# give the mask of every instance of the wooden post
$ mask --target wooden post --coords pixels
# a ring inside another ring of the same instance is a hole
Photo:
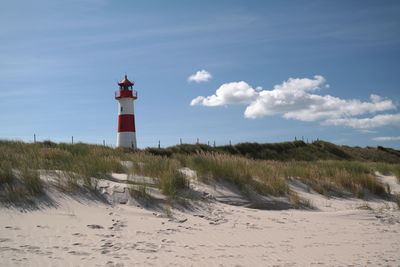
[[[36,143],[36,134],[34,134],[34,143]]]
[[[158,142],[158,148],[160,148],[160,139]]]
[[[72,135],[71,139],[71,143],[74,144],[74,137]]]
[[[180,145],[182,145],[182,138],[180,138]]]

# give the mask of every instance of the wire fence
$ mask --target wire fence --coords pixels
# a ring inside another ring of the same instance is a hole
[[[146,147],[153,147],[163,148],[176,145],[195,144],[199,144],[206,145],[214,147],[219,146],[231,146],[246,142],[250,142],[252,141],[232,142],[232,140],[225,141],[209,140],[202,140],[199,138],[186,138],[188,139],[179,138],[177,143],[169,142],[163,143],[161,139],[157,141],[150,142],[146,142]],[[14,140],[34,143],[39,142],[49,141],[57,143],[68,143],[72,144],[81,143],[84,141],[77,140],[73,135],[68,138],[57,138],[39,137],[35,132],[31,137],[25,136],[21,136],[14,138],[6,138],[9,140]],[[106,141],[106,139],[101,140],[97,139],[97,142],[83,142],[87,143],[106,146],[108,147],[115,148],[116,146],[114,139],[111,143]],[[303,136],[299,137],[295,136],[292,140],[286,140],[289,141],[302,141],[306,143],[312,143],[321,139],[317,138],[308,138]],[[272,143],[277,143],[275,142],[269,142]],[[280,142],[285,142],[284,140]]]

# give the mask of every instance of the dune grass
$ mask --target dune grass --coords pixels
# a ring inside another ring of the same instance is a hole
[[[131,185],[129,188],[129,192],[131,196],[139,201],[142,201],[146,205],[150,204],[153,200],[152,196],[147,192],[147,186],[144,184],[140,184],[142,185]]]
[[[399,183],[400,183],[400,164],[396,164],[380,162],[376,162],[374,163],[370,163],[369,165],[374,171],[378,171],[380,173],[384,175],[392,175],[396,176]]]
[[[284,195],[289,193],[289,188],[286,179],[293,178],[299,179],[317,192],[328,196],[333,195],[340,195],[342,189],[346,189],[358,197],[363,198],[366,190],[373,194],[384,196],[387,193],[385,188],[373,174],[373,168],[366,163],[349,161],[318,161],[314,162],[302,161],[292,161],[286,162],[272,161],[252,160],[242,157],[223,154],[199,154],[186,156],[176,155],[175,157],[180,160],[181,164],[197,171],[200,179],[207,181],[211,179],[225,179],[229,180],[237,185],[242,189],[246,187],[250,187],[258,193],[276,195]]]
[[[80,143],[72,145],[68,144],[58,144],[48,141],[33,143],[26,143],[14,141],[0,141],[0,162],[7,165],[8,169],[21,171],[24,183],[27,184],[32,192],[39,193],[41,192],[39,184],[40,180],[33,170],[57,170],[62,171],[57,173],[60,181],[60,188],[68,191],[72,191],[81,186],[89,190],[95,190],[96,184],[92,177],[100,178],[105,177],[111,172],[124,172],[124,169],[120,162],[125,152],[119,150],[101,146],[84,144]],[[10,179],[8,174],[5,173],[0,179]]]
[[[156,186],[160,188],[163,193],[171,198],[176,197],[181,189],[189,187],[189,180],[178,170],[183,167],[188,167],[196,171],[199,179],[206,182],[221,179],[227,180],[237,185],[245,194],[252,190],[261,194],[278,196],[291,194],[288,184],[288,179],[298,179],[317,192],[328,196],[333,195],[339,195],[345,189],[360,198],[364,198],[366,191],[383,197],[389,190],[374,175],[375,170],[385,174],[395,174],[399,179],[400,175],[400,164],[393,163],[397,151],[379,149],[380,153],[390,153],[389,162],[372,162],[336,159],[342,157],[346,158],[352,154],[350,148],[341,148],[326,142],[313,142],[313,148],[318,153],[328,153],[335,156],[335,160],[296,160],[282,161],[255,159],[250,156],[243,156],[248,149],[248,154],[256,155],[258,145],[252,144],[245,144],[232,147],[224,147],[225,152],[220,152],[215,149],[205,145],[187,145],[177,146],[166,154],[153,152],[158,150],[134,151],[80,143],[75,144],[55,143],[49,141],[34,143],[26,143],[14,141],[0,141],[0,191],[11,194],[22,194],[37,195],[44,191],[37,170],[53,171],[58,177],[59,187],[67,191],[73,191],[82,187],[90,191],[96,191],[97,186],[95,178],[107,178],[113,172],[147,176],[156,179]],[[290,142],[273,145],[260,145],[260,155],[268,150],[284,154],[292,151],[295,158],[301,158],[297,153],[307,148],[307,144],[298,140],[296,143]],[[131,161],[133,165],[132,169],[128,169],[121,164],[122,161]],[[293,195],[293,202],[304,206],[308,203],[303,203]],[[230,149],[234,149],[233,154],[225,153]],[[140,194],[144,192],[141,188],[138,192],[132,194]],[[20,184],[27,188],[24,192]],[[355,147],[357,153],[362,151]],[[321,152],[324,148],[327,152]],[[342,149],[346,150],[344,155]]]
[[[136,175],[141,175],[151,177],[157,179],[158,186],[164,194],[170,197],[174,197],[178,194],[179,190],[189,187],[189,182],[183,174],[178,170],[181,166],[177,160],[175,159],[159,156],[152,155],[144,152],[137,152],[129,155],[128,159],[132,161],[134,165],[131,171],[131,174]]]
[[[200,180],[205,181],[216,180],[221,179],[228,180],[237,185],[242,192],[246,193],[247,189],[251,189],[262,194],[280,195],[287,194],[289,191],[287,183],[282,178],[275,175],[271,175],[271,169],[262,161],[251,160],[246,158],[224,154],[204,153],[200,153],[196,155],[175,155],[175,158],[180,162],[182,166],[188,167],[196,171]]]
[[[328,196],[333,194],[336,195],[340,195],[343,188],[351,192],[356,196],[362,199],[366,190],[373,194],[384,196],[386,192],[384,185],[374,176],[372,171],[366,163],[349,161],[328,161],[306,162],[294,162],[276,163],[272,163],[278,171],[286,177],[293,177],[299,179],[317,192]]]
[[[11,201],[29,201],[31,198],[40,194],[43,192],[43,186],[41,181],[37,170],[28,168],[26,165],[19,170],[13,170],[12,165],[10,161],[0,161],[0,200]]]

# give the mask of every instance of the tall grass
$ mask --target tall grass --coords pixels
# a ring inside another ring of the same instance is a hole
[[[297,178],[301,180],[319,193],[326,195],[340,194],[343,188],[348,190],[358,197],[363,198],[366,190],[373,194],[384,195],[387,193],[383,184],[374,176],[370,167],[366,163],[347,161],[319,161],[315,162],[301,161],[280,162],[276,161],[262,161],[252,160],[241,157],[222,154],[197,154],[199,155],[185,156],[180,155],[174,156],[184,165],[197,171],[200,178],[204,180],[217,179],[226,179],[231,181],[236,184],[241,188],[249,187],[260,193],[276,195],[288,194],[289,190],[286,179],[291,178]]]
[[[396,176],[399,183],[400,183],[400,164],[387,163],[381,162],[377,162],[379,163],[373,163],[369,164],[371,168],[375,171],[377,171],[382,174],[385,175],[392,175]]]
[[[275,175],[271,175],[272,169],[262,161],[251,160],[246,158],[223,154],[211,154],[201,153],[196,155],[187,155],[189,156],[175,155],[176,159],[180,161],[182,165],[190,168],[196,170],[199,178],[204,181],[208,181],[212,179],[222,179],[231,181],[235,184],[244,192],[250,189],[263,194],[282,195],[288,193],[288,185],[282,178]]]
[[[327,195],[338,194],[345,189],[362,198],[366,191],[379,195],[387,194],[385,187],[374,176],[374,171],[378,171],[384,174],[394,174],[400,179],[400,164],[375,162],[335,160],[309,161],[308,155],[323,155],[327,151],[336,158],[344,158],[361,153],[359,148],[340,147],[324,142],[314,142],[311,147],[302,141],[276,144],[245,144],[215,148],[204,145],[185,145],[173,147],[164,155],[162,150],[134,151],[80,143],[74,144],[56,144],[49,141],[34,143],[27,143],[0,140],[0,190],[16,190],[16,179],[29,188],[29,194],[38,194],[43,190],[37,170],[58,170],[59,185],[66,190],[72,191],[82,186],[91,191],[96,191],[96,178],[107,178],[111,172],[126,172],[155,178],[158,186],[164,194],[170,197],[175,197],[181,189],[188,187],[189,182],[179,169],[183,167],[188,167],[198,172],[199,179],[206,181],[222,179],[230,181],[235,184],[246,194],[250,189],[262,194],[279,195],[288,195],[290,192],[287,179],[296,178],[301,180],[319,193]],[[261,158],[264,152],[280,159],[307,157],[305,161],[279,161],[250,159],[255,157]],[[389,153],[391,163],[397,156],[397,151],[378,149],[381,156]],[[120,161],[133,161],[133,170],[127,170]],[[18,180],[16,176],[17,171],[21,174]],[[309,151],[301,156],[303,150]]]
[[[275,173],[286,178],[298,178],[307,184],[317,192],[325,195],[340,194],[342,189],[346,189],[353,193],[356,196],[361,198],[364,197],[364,191],[367,190],[373,194],[382,195],[386,193],[385,188],[373,174],[366,164],[358,162],[346,161],[328,161],[306,162],[293,161],[289,162],[268,162],[275,169]]]
[[[39,174],[37,170],[27,168],[23,168],[21,172],[21,175],[22,181],[29,193],[33,195],[37,195],[43,193],[43,186]]]
[[[174,197],[178,194],[179,190],[189,187],[189,182],[183,174],[178,170],[181,166],[177,160],[161,156],[156,156],[146,153],[140,152],[138,153],[132,154],[128,157],[134,164],[132,171],[132,174],[134,174],[152,177],[157,179],[158,185],[164,194],[170,197]]]
[[[0,161],[0,186],[4,185],[5,184],[10,184],[13,180],[14,179],[14,175],[12,171],[12,166],[11,162],[7,161]]]

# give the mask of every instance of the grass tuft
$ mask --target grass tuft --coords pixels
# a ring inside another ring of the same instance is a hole
[[[158,179],[158,186],[164,194],[172,198],[176,197],[179,191],[182,189],[189,187],[189,182],[183,174],[178,170],[181,166],[177,160],[161,156],[156,156],[146,153],[141,152],[139,153],[135,153],[130,155],[130,160],[135,163],[132,170],[132,174],[141,175],[150,177]]]
[[[11,162],[7,161],[2,161],[4,162],[0,162],[0,186],[2,186],[5,184],[10,184],[13,182],[14,178],[14,174],[13,174]]]
[[[289,195],[291,204],[293,208],[297,209],[302,208],[313,209],[314,207],[309,199],[306,199],[301,197],[295,192],[291,191]]]
[[[28,192],[32,195],[38,195],[43,193],[43,186],[38,171],[33,169],[23,168],[21,172],[21,176],[22,180],[23,183]]]
[[[140,201],[142,201],[147,205],[153,201],[153,199],[151,195],[147,192],[147,187],[145,184],[141,184],[136,186],[132,185],[129,187],[129,192],[132,197]]]

